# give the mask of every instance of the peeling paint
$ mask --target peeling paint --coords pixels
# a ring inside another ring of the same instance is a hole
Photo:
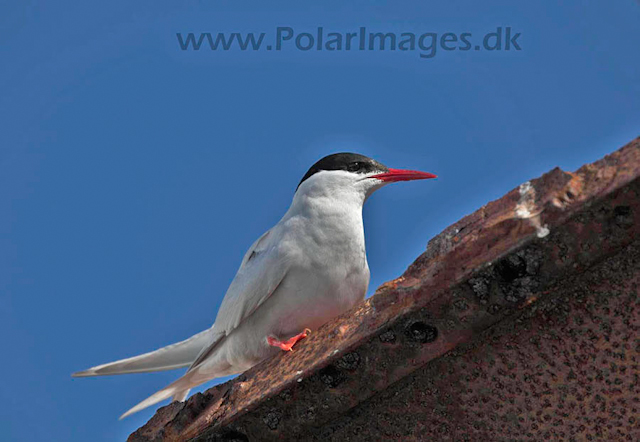
[[[528,220],[532,226],[536,229],[537,238],[545,238],[550,232],[550,231],[547,225],[541,225],[540,216],[541,211],[536,206],[536,192],[530,181],[527,181],[519,186],[520,199],[515,209],[515,215],[519,218]]]

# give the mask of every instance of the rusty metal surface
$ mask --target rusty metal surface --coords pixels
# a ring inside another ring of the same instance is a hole
[[[445,230],[431,241],[426,252],[401,277],[380,287],[374,296],[355,309],[329,323],[301,343],[294,354],[281,354],[251,369],[239,378],[192,397],[186,404],[175,403],[160,410],[149,423],[130,436],[129,441],[301,440],[330,437],[340,440],[376,440],[375,431],[388,431],[401,422],[412,421],[424,431],[430,418],[442,432],[437,434],[428,424],[432,440],[463,440],[452,434],[482,436],[502,431],[504,441],[543,437],[588,440],[587,435],[600,435],[607,423],[573,434],[570,426],[580,427],[580,412],[588,413],[602,401],[615,401],[610,392],[588,397],[580,390],[562,404],[573,411],[558,422],[562,438],[524,412],[514,414],[518,406],[544,420],[552,414],[545,399],[557,410],[558,394],[527,402],[526,391],[532,396],[531,385],[545,391],[572,385],[564,368],[549,372],[530,370],[537,377],[506,383],[511,371],[492,384],[493,366],[474,367],[487,376],[485,382],[467,378],[473,355],[493,354],[507,368],[506,345],[516,340],[528,326],[529,339],[538,340],[546,331],[531,324],[518,329],[516,319],[538,311],[554,298],[570,296],[572,288],[558,289],[560,283],[571,280],[578,284],[608,260],[627,255],[640,229],[640,139],[636,139],[620,150],[571,174],[557,169],[524,184]],[[628,378],[617,376],[627,388],[618,397],[630,411],[620,415],[623,403],[604,409],[593,421],[610,411],[628,419],[637,403],[637,384],[631,389]],[[600,388],[613,378],[582,373],[580,358],[588,357],[590,348],[576,344],[572,370],[581,380],[590,379]],[[420,374],[453,360],[429,398],[415,398],[417,391],[429,390],[428,376]],[[390,392],[398,393],[398,405],[384,398],[381,406],[388,404],[386,424],[376,427],[373,414],[385,409],[374,404]],[[625,362],[626,377],[632,372],[637,383],[637,342],[635,335],[624,354],[635,359]],[[431,400],[434,409],[444,411],[439,421],[426,412],[425,422],[417,423],[419,404]],[[637,331],[637,310],[632,310],[625,324],[610,323],[617,333]],[[488,330],[506,329],[503,347],[466,351],[467,347],[483,348],[494,340]],[[486,402],[488,408],[446,408],[449,399]],[[520,343],[512,356],[524,358],[537,347]],[[633,433],[635,421],[617,425],[621,439]],[[405,439],[413,434],[404,430],[387,435],[387,439]],[[561,342],[569,346],[569,336],[557,331]],[[492,406],[512,410],[503,414],[488,409]],[[570,312],[579,311],[578,307],[566,302]],[[533,423],[546,432],[533,432]],[[603,344],[602,351],[618,351]],[[401,389],[406,382],[415,389]],[[545,360],[533,353],[530,359]],[[527,322],[536,324],[535,314]],[[408,404],[400,414],[401,403]]]
[[[471,343],[460,347],[421,368],[341,417],[318,428],[310,428],[304,440],[331,441],[391,440],[414,441],[631,441],[640,441],[640,372],[638,294],[640,283],[640,243],[636,242],[605,262],[550,289],[548,294],[533,306],[485,331]]]

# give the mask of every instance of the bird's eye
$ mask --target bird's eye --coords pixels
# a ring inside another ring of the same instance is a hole
[[[348,165],[347,168],[348,171],[353,172],[360,170],[362,167],[362,163],[360,162],[353,162]]]

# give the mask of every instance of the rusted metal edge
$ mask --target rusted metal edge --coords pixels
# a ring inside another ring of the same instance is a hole
[[[350,312],[328,323],[300,344],[295,353],[279,355],[258,365],[232,381],[195,395],[185,403],[175,403],[163,408],[144,426],[130,436],[129,441],[292,440],[309,426],[319,426],[336,418],[358,404],[459,345],[470,341],[481,332],[517,311],[536,302],[552,284],[566,277],[580,273],[626,246],[637,236],[639,223],[640,139],[636,139],[614,153],[573,173],[565,172],[557,168],[537,179],[527,182],[448,228],[429,242],[427,251],[410,266],[403,276],[380,287],[375,295]]]

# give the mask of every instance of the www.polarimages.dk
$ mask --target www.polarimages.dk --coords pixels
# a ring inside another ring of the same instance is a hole
[[[176,34],[180,49],[198,51],[203,48],[218,51],[240,50],[245,51],[273,50],[278,51],[291,49],[303,51],[418,51],[421,58],[433,58],[440,49],[444,51],[499,51],[522,50],[518,41],[521,33],[513,31],[511,27],[497,27],[495,31],[489,32],[476,40],[470,32],[456,33],[449,32],[440,34],[431,32],[421,34],[412,32],[367,32],[366,27],[361,27],[355,32],[326,32],[323,27],[316,28],[315,32],[304,32],[296,33],[292,27],[276,27],[274,44],[265,43],[266,33],[241,32],[198,33]]]

